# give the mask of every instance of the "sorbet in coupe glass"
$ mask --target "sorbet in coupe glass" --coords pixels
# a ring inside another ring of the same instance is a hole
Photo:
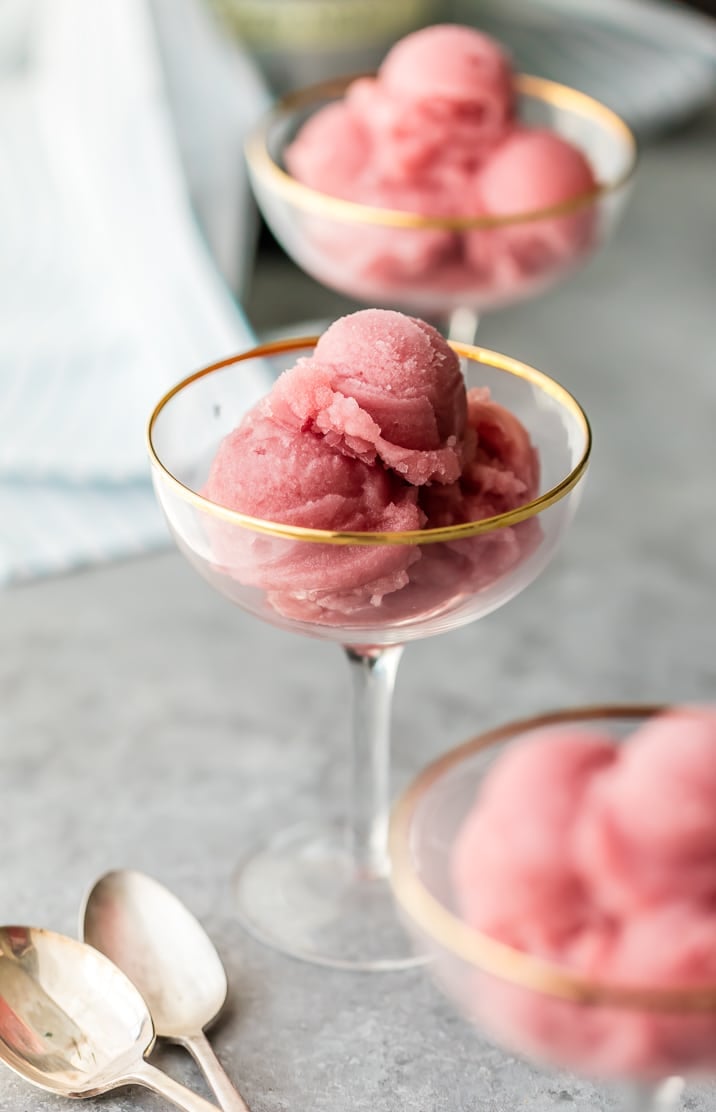
[[[389,310],[366,310],[336,322],[322,337],[269,344],[193,375],[161,401],[150,421],[149,437],[155,487],[177,542],[189,560],[221,593],[258,617],[289,630],[337,642],[345,648],[354,678],[354,789],[350,818],[338,827],[295,830],[279,836],[243,866],[238,881],[238,913],[255,934],[283,950],[314,961],[352,968],[394,968],[414,961],[394,915],[387,878],[388,753],[390,696],[404,642],[449,630],[496,609],[533,581],[553,555],[576,506],[575,493],[589,457],[590,437],[585,415],[570,395],[542,373],[493,352],[449,345],[432,326]],[[256,361],[272,374],[282,371],[269,394],[239,420],[236,389],[247,361]]]
[[[437,331],[425,323],[388,310],[371,309],[335,321],[318,342],[313,354],[283,373],[271,392],[219,446],[202,493],[218,505],[261,519],[342,532],[410,532],[455,526],[517,510],[536,496],[539,480],[539,458],[522,423],[480,387],[466,391],[458,357]],[[321,550],[303,544],[271,555],[263,538],[250,543],[217,525],[214,534],[216,555],[234,578],[265,591],[267,600],[284,617],[327,624],[390,627],[397,621],[444,610],[457,600],[497,581],[540,545],[539,523],[527,519],[486,539],[477,537],[445,545]]]
[[[437,25],[413,33],[392,47],[377,75],[302,91],[281,102],[250,138],[247,150],[256,196],[276,236],[301,267],[326,284],[363,301],[401,306],[431,316],[444,316],[458,309],[477,312],[531,296],[564,276],[602,242],[616,221],[636,162],[635,144],[627,127],[606,108],[582,94],[547,81],[513,74],[508,57],[494,40],[468,27]]]
[[[648,1091],[660,1090],[661,1108],[665,1099],[664,1080],[676,1074],[710,1076],[716,1066],[716,708],[635,708],[570,710],[491,732],[446,755],[423,773],[395,809],[391,837],[394,889],[419,944],[434,950],[436,976],[465,1013],[498,1043],[540,1061],[600,1078],[618,1078],[638,1084],[641,1106],[648,1107]]]

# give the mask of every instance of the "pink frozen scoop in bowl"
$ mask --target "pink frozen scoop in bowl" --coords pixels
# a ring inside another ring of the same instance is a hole
[[[529,297],[562,279],[606,241],[620,215],[636,163],[635,141],[626,125],[609,109],[583,94],[547,80],[514,73],[508,56],[493,39],[469,27],[437,25],[412,33],[392,47],[376,75],[324,84],[294,93],[279,103],[248,139],[247,154],[255,194],[278,241],[303,269],[325,284],[366,303],[396,306],[434,318],[447,317],[458,309],[477,313]]]
[[[404,643],[454,629],[503,605],[535,579],[553,555],[573,515],[591,447],[586,416],[569,393],[545,375],[508,357],[476,348],[451,347],[432,326],[390,310],[366,310],[338,320],[320,337],[268,344],[199,372],[178,385],[159,403],[150,421],[149,442],[155,488],[176,541],[188,560],[221,594],[261,619],[294,632],[336,642],[346,650],[354,681],[354,794],[350,819],[333,826],[282,834],[243,866],[237,885],[241,920],[263,939],[302,958],[350,968],[397,968],[414,960],[393,913],[387,881],[388,734],[390,694]],[[253,360],[276,377],[273,389],[240,419],[236,412],[237,384]]]
[[[461,1011],[493,1041],[536,1062],[596,1078],[626,1082],[640,1109],[670,1109],[682,1090],[681,1077],[714,1077],[716,1066],[716,707],[596,707],[556,712],[493,730],[450,752],[423,771],[394,810],[391,832],[392,882],[406,925],[421,949],[430,949],[436,978]]]

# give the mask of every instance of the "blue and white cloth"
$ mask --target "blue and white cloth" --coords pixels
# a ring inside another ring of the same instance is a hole
[[[166,541],[166,532],[149,483],[144,434],[148,414],[162,393],[185,373],[255,342],[195,223],[167,99],[152,13],[144,0],[99,3],[95,0],[43,0],[34,4],[22,64],[6,67],[0,90],[0,583],[14,582],[148,550]],[[247,88],[243,71],[234,94],[252,120],[265,106],[266,96],[255,74]],[[258,371],[245,381],[247,406],[267,388]],[[229,145],[240,168],[242,136],[233,110]],[[249,211],[244,209],[244,258],[250,253]]]

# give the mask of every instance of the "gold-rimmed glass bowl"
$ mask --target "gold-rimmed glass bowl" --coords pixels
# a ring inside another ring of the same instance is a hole
[[[540,455],[540,491],[531,502],[500,516],[448,527],[401,533],[339,533],[250,518],[207,500],[201,493],[220,442],[241,420],[242,379],[253,367],[273,377],[312,351],[316,337],[269,343],[187,377],[161,400],[150,419],[148,437],[154,487],[178,547],[194,567],[220,593],[260,619],[297,633],[335,642],[345,648],[353,679],[353,791],[349,813],[336,825],[296,829],[279,835],[242,865],[237,886],[237,910],[242,921],[255,935],[284,951],[322,964],[361,969],[398,968],[416,961],[395,916],[389,889],[387,847],[390,701],[397,667],[405,642],[457,628],[498,608],[535,580],[554,554],[576,508],[592,445],[587,418],[570,394],[546,375],[508,357],[478,348],[454,345],[463,361],[467,385],[488,387],[493,399],[520,418]],[[371,584],[400,572],[402,585],[377,601]]]
[[[636,141],[626,124],[612,111],[586,94],[542,78],[522,74],[516,77],[517,115],[526,125],[549,128],[578,147],[593,166],[597,187],[550,208],[488,216],[435,216],[372,206],[324,194],[293,178],[285,166],[284,153],[304,123],[321,108],[343,97],[352,79],[335,80],[298,91],[281,100],[256,127],[245,145],[253,189],[265,218],[279,242],[302,269],[327,286],[365,303],[397,307],[429,318],[452,322],[451,339],[473,339],[479,313],[537,295],[583,263],[612,233],[623,210],[637,162]]]
[[[393,809],[389,840],[392,886],[403,921],[419,952],[431,954],[433,976],[460,1011],[495,1043],[538,1063],[600,1079],[625,1082],[630,1105],[645,1112],[653,1107],[665,1112],[678,1102],[683,1086],[682,1076],[716,1073],[716,984],[690,984],[679,987],[600,981],[514,948],[470,927],[459,915],[457,896],[451,880],[451,860],[456,838],[475,802],[482,782],[492,763],[511,745],[544,728],[592,726],[622,742],[643,722],[665,708],[657,706],[631,705],[567,709],[516,722],[483,734],[441,756],[418,775]]]

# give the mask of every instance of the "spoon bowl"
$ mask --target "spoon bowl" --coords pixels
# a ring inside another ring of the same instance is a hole
[[[140,1084],[164,1095],[188,1112],[211,1112],[213,1106],[149,1065],[144,1059],[154,1043],[155,1034],[152,1019],[144,999],[127,977],[101,953],[84,943],[47,930],[23,926],[0,927],[0,1059],[28,1081],[44,1090],[67,1097],[92,1097],[130,1083]]]
[[[172,893],[152,878],[134,870],[115,870],[101,877],[88,894],[81,916],[81,929],[84,940],[110,958],[138,988],[149,1008],[157,1035],[181,1043],[188,1033],[203,1030],[214,1020],[224,1005],[228,990],[226,974],[215,947],[198,921]]]
[[[0,1055],[11,1068],[43,1088],[66,1096],[97,1095],[113,1087],[117,1076],[131,1070],[153,1046],[154,1031],[148,1007],[129,980],[102,955],[74,940],[40,929],[10,926],[0,929]]]
[[[228,990],[226,974],[216,949],[199,922],[171,892],[151,877],[135,870],[114,870],[100,878],[87,895],[80,919],[80,930],[85,940],[112,960],[140,991],[150,1010],[157,1035],[183,1045],[192,1055],[204,1073],[224,1112],[248,1112],[246,1105],[221,1066],[203,1032],[216,1017],[225,1003]]]

